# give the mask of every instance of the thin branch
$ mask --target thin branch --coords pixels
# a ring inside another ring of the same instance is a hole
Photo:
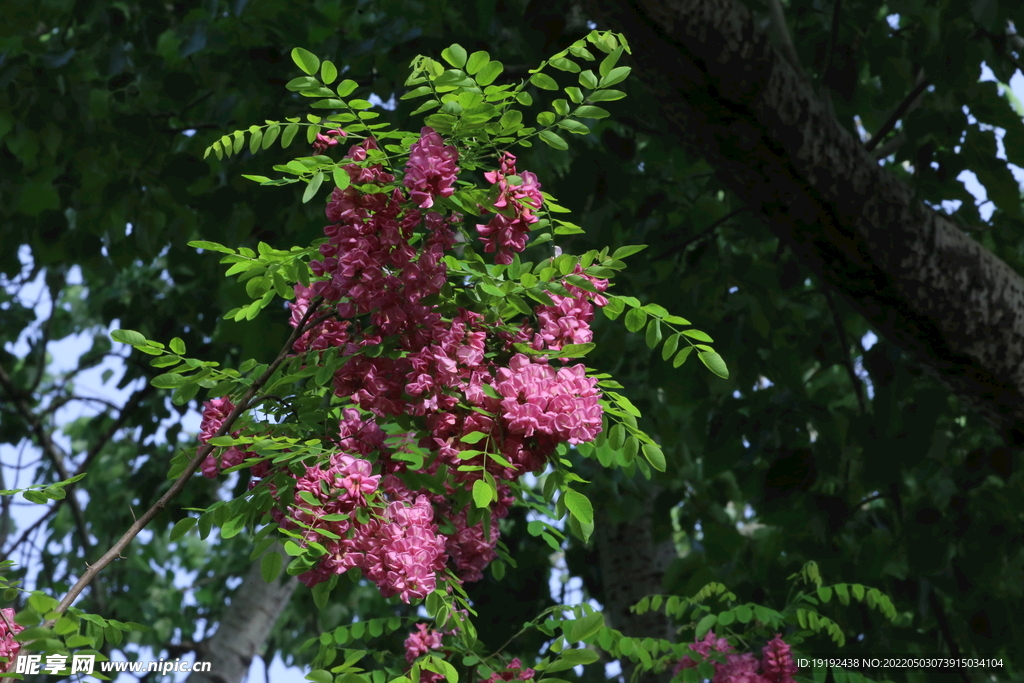
[[[873,157],[877,160],[884,159],[898,151],[907,141],[906,133],[900,129],[897,133],[871,152]]]
[[[32,412],[30,408],[20,396],[11,378],[0,365],[0,384],[11,397],[20,415],[31,427],[45,456],[49,459],[61,480],[66,480],[72,478],[65,463],[65,457],[59,446],[54,442],[44,426]],[[85,557],[90,557],[92,547],[81,506],[73,491],[65,497],[71,507],[76,528],[80,537]],[[103,605],[103,599],[98,590],[96,594],[98,604]]]
[[[936,616],[942,636],[950,650],[950,653],[954,659],[959,660],[961,656],[959,647],[954,639],[943,607],[933,586],[929,589],[929,602]],[[970,678],[964,668],[958,666],[957,670],[963,683],[971,683]]]
[[[834,0],[831,28],[830,41],[828,46],[828,50],[825,62],[822,71],[822,75],[827,75],[829,72],[838,41],[840,11],[841,7],[841,0]]]
[[[798,57],[787,26],[782,5],[780,0],[769,0],[769,9],[770,19],[779,40],[779,46],[783,55],[791,64],[800,76],[806,79],[806,75]]]
[[[40,342],[39,359],[39,363],[34,377],[30,387],[29,394],[33,393],[37,390],[43,379],[46,363],[46,358],[47,350],[51,335],[52,322],[57,308],[57,301],[51,288],[51,312],[47,319],[43,324],[42,329],[42,338]]]
[[[103,569],[120,556],[121,553],[157,514],[167,506],[184,488],[186,484],[215,446],[208,442],[199,448],[182,473],[163,496],[139,518],[101,558],[88,568],[64,597],[54,611],[59,615],[63,614],[81,593],[100,573]],[[213,438],[229,433],[232,426],[239,416],[248,409],[250,401],[280,366],[291,351],[296,340],[305,330],[306,324],[321,302],[319,298],[313,302],[282,348],[277,357],[262,375],[250,386],[234,409],[224,421]],[[52,628],[57,620],[52,618],[43,624],[43,628]]]
[[[653,260],[662,260],[685,250],[694,243],[707,238],[721,225],[735,216],[748,210],[748,207],[741,207],[718,219],[709,226],[699,233],[686,240],[680,244],[674,245],[658,256]]]
[[[854,389],[862,415],[866,414],[866,404],[863,385],[856,373],[853,363],[850,357],[850,345],[830,288],[826,285],[823,290],[832,315],[841,349],[840,360],[847,372]]]
[[[870,152],[879,144],[886,135],[893,130],[897,122],[915,108],[919,100],[930,84],[924,76],[923,70],[919,70],[916,85],[907,96],[896,108],[887,120],[865,145],[865,149]]]
[[[0,557],[0,561],[8,559],[21,544],[25,542],[32,533],[37,529],[50,517],[57,511],[67,498],[58,500],[51,504],[45,513],[22,533],[19,537]],[[5,497],[5,502],[9,500],[9,497]]]
[[[137,408],[143,399],[156,389],[147,383],[141,388],[134,392],[122,408],[117,419],[90,449],[77,470],[76,475],[85,472],[102,449],[124,425],[133,411]]]

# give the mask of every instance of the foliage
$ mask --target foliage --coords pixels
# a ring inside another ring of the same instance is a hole
[[[713,579],[725,583],[744,601],[784,605],[788,575],[812,557],[836,580],[879,586],[911,626],[898,629],[865,613],[835,615],[853,654],[950,651],[946,634],[963,653],[1011,654],[1019,649],[1020,485],[1016,454],[890,344],[861,342],[869,327],[823,290],[710,176],[715,170],[681,150],[656,105],[627,83],[629,117],[599,120],[562,156],[539,144],[523,157],[567,207],[582,210],[569,245],[578,253],[610,242],[651,245],[616,279],[643,304],[669,301],[703,323],[731,367],[728,385],[679,372],[616,324],[595,321],[596,346],[587,361],[614,373],[645,416],[639,424],[664,446],[667,474],[658,476],[657,535],[677,540],[682,557],[670,571],[666,592],[689,596]],[[362,13],[356,4],[220,3],[215,7],[111,7],[87,1],[70,12],[51,4],[20,5],[6,15],[0,95],[0,241],[28,247],[60,301],[44,336],[45,318],[11,294],[22,284],[15,247],[0,250],[6,281],[0,313],[0,338],[9,343],[26,331],[31,353],[0,352],[0,362],[48,430],[57,430],[46,407],[71,395],[73,373],[45,371],[48,345],[83,329],[97,340],[86,364],[112,351],[106,333],[113,321],[155,340],[180,335],[196,356],[228,366],[272,354],[281,344],[281,315],[271,311],[243,327],[218,316],[254,301],[207,258],[185,244],[204,236],[243,245],[309,243],[319,230],[316,206],[288,204],[237,179],[260,172],[249,150],[204,164],[202,130],[229,130],[277,111],[302,119],[302,95],[278,96],[290,66],[285,46],[304,43],[362,75],[353,97],[399,94],[410,59],[456,42],[506,64],[533,63],[583,37],[585,17],[568,3],[430,3],[380,2]],[[1012,3],[915,3],[887,6],[842,2],[834,33],[832,5],[793,1],[785,10],[797,52],[808,72],[831,93],[838,120],[856,132],[856,114],[869,134],[879,131],[912,89],[919,60],[935,88],[882,143],[906,133],[887,168],[921,186],[928,201],[961,200],[957,216],[978,241],[1019,270],[1021,230],[1002,209],[985,222],[957,177],[962,167],[1005,179],[1005,162],[980,154],[959,156],[956,149],[969,129],[984,144],[989,135],[963,113],[965,104],[980,122],[1002,125],[985,114],[991,86],[976,83],[983,59],[1005,84],[1015,69],[1000,22],[1018,11]],[[227,578],[244,572],[249,554],[241,538],[207,544],[192,533],[170,543],[173,525],[218,497],[213,485],[197,488],[153,522],[154,538],[106,571],[111,616],[153,626],[138,642],[161,649],[188,641],[199,618],[216,621],[223,612]],[[150,391],[131,403],[120,426],[114,413],[68,424],[70,461],[102,474],[74,484],[89,493],[84,512],[97,546],[105,547],[132,521],[130,505],[145,507],[159,496],[179,428],[166,444],[151,437],[179,417],[160,395]],[[296,643],[365,614],[390,610],[356,585],[315,621],[311,601],[300,594],[282,619],[268,649],[309,662]],[[489,575],[470,594],[493,605],[487,642],[495,649],[520,625],[551,604],[545,590],[512,604]],[[648,490],[640,479],[607,474],[583,458],[573,462],[613,520],[630,518]],[[44,552],[43,588],[59,594],[75,579],[59,567],[82,552],[70,505],[63,503],[44,527],[46,538],[67,539],[74,551]],[[568,565],[600,603],[606,595],[595,548],[568,539]],[[531,558],[530,573],[547,571],[543,540],[529,536],[523,518],[510,527],[509,544]],[[14,444],[36,439],[31,423],[16,413],[4,388],[0,440]],[[154,565],[196,573],[190,603]],[[381,118],[403,128],[416,102],[400,101],[397,112],[380,110]],[[162,371],[130,361],[124,386]],[[46,459],[36,475],[41,487],[64,479]],[[74,264],[81,268],[84,287],[65,281]],[[112,428],[132,437],[103,440]],[[895,29],[885,19],[887,12],[900,13]],[[989,196],[1007,207],[1006,191]],[[97,611],[91,593],[81,606]]]

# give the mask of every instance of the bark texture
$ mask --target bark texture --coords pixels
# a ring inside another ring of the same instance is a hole
[[[633,48],[638,77],[653,91],[684,146],[705,158],[728,187],[769,225],[820,278],[837,289],[857,311],[1004,433],[1011,443],[1024,444],[1024,280],[1005,263],[961,231],[953,222],[913,198],[912,189],[886,171],[838,121],[760,30],[751,11],[735,0],[582,0],[601,28],[624,33]]]
[[[641,616],[633,613],[628,609],[645,596],[663,592],[663,579],[670,564],[678,555],[671,539],[656,544],[652,536],[652,510],[657,491],[653,491],[643,502],[641,514],[635,519],[614,524],[609,521],[603,505],[595,505],[595,539],[600,559],[600,568],[604,590],[604,614],[608,625],[631,637],[674,639],[674,630],[671,622],[662,611],[649,611]],[[671,678],[671,671],[658,675],[647,673],[640,680],[646,683],[664,683]],[[623,674],[629,682],[635,666],[622,658]]]
[[[247,675],[254,656],[258,654],[277,619],[287,605],[298,582],[295,577],[282,576],[269,585],[263,581],[260,569],[260,561],[256,560],[232,598],[231,603],[213,635],[205,639],[198,649],[196,659],[211,661],[211,672],[192,672],[187,679],[187,683],[240,683]],[[291,559],[279,543],[270,552],[279,552],[286,566]]]

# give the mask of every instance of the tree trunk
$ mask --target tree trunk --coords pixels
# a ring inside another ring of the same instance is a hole
[[[597,505],[595,511],[595,539],[600,558],[600,567],[604,592],[604,615],[609,626],[630,637],[648,637],[675,640],[671,621],[660,611],[650,611],[642,615],[633,614],[629,608],[645,596],[663,592],[663,579],[670,564],[678,555],[671,539],[656,544],[652,537],[652,511],[656,490],[644,499],[641,513],[636,519],[615,523],[610,522],[603,506]],[[639,679],[644,683],[665,683],[672,677],[671,671],[661,675],[647,673]],[[636,666],[624,658],[621,662],[624,677],[628,683]]]
[[[240,683],[248,673],[254,656],[258,654],[277,619],[286,606],[298,582],[295,577],[282,576],[270,584],[264,582],[260,569],[260,561],[256,560],[252,565],[244,580],[235,593],[231,603],[220,622],[215,633],[200,644],[196,654],[198,660],[207,660],[211,662],[211,671],[206,673],[192,672],[187,679],[187,683]],[[286,567],[291,558],[286,555],[282,546],[278,544],[269,552],[278,552],[282,557]]]
[[[733,0],[581,0],[600,28],[624,33],[633,47],[639,77],[653,92],[684,146],[708,160],[724,183],[782,239],[815,274],[841,292],[853,308],[1004,433],[1012,443],[1024,443],[1024,280],[1010,267],[961,231],[949,218],[914,199],[912,189],[886,171],[830,113],[811,87],[770,43],[749,9]]]

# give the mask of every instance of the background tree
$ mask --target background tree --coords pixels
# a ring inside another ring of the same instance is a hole
[[[322,228],[322,206],[300,204],[288,191],[258,191],[239,175],[264,171],[279,151],[202,162],[202,150],[216,135],[261,120],[306,112],[304,100],[281,87],[294,74],[286,52],[300,44],[347,66],[365,94],[398,95],[410,60],[456,42],[505,62],[509,79],[586,33],[588,23],[627,33],[644,88],[629,84],[628,116],[599,122],[566,156],[536,147],[521,156],[587,229],[578,246],[647,242],[618,291],[674,306],[711,333],[733,372],[728,382],[673,368],[639,339],[606,325],[591,364],[622,376],[670,459],[669,472],[651,482],[593,471],[580,473],[600,485],[605,523],[590,546],[568,545],[567,563],[618,628],[639,635],[664,635],[667,624],[622,609],[653,589],[687,595],[714,577],[748,600],[784,602],[788,575],[813,558],[827,578],[876,585],[895,597],[902,619],[894,626],[866,613],[836,613],[854,655],[910,652],[1012,655],[1020,649],[1021,498],[1019,466],[1021,201],[1013,164],[1022,162],[1022,121],[996,83],[978,83],[983,62],[1003,84],[1020,68],[1019,10],[1004,2],[740,4],[731,0],[546,3],[277,2],[205,4],[7,3],[0,57],[0,263],[5,285],[0,305],[0,442],[33,443],[42,457],[33,475],[40,482],[91,472],[36,530],[13,527],[5,500],[4,553],[35,548],[42,588],[61,590],[168,486],[165,467],[184,432],[179,409],[143,381],[154,370],[128,359],[118,385],[133,390],[126,401],[59,427],[54,414],[78,401],[74,378],[114,353],[104,332],[115,322],[157,339],[176,335],[211,360],[270,357],[284,340],[283,312],[246,325],[217,319],[245,297],[212,260],[184,246],[189,239],[282,246],[310,241]],[[201,642],[229,611],[252,609],[257,601],[224,600],[250,566],[246,539],[169,541],[172,523],[218,496],[216,484],[197,481],[84,599],[82,607],[153,627],[122,647],[218,657]],[[499,585],[490,577],[473,587],[484,642],[496,648],[548,603],[546,545],[527,532],[522,517],[507,530],[522,565]],[[298,644],[340,623],[394,611],[370,588],[356,587],[319,614],[302,586],[283,610],[262,652],[307,662]],[[95,338],[71,372],[54,372],[53,344],[81,332]],[[44,320],[17,292],[41,273],[55,307]],[[965,169],[977,174],[992,202],[980,210],[958,179]],[[176,570],[195,576],[187,601],[174,582]],[[967,670],[928,674],[928,680],[972,680]],[[406,127],[410,105],[383,114]],[[237,651],[241,663],[259,651],[259,643]],[[961,202],[951,215],[937,208],[944,199]]]

